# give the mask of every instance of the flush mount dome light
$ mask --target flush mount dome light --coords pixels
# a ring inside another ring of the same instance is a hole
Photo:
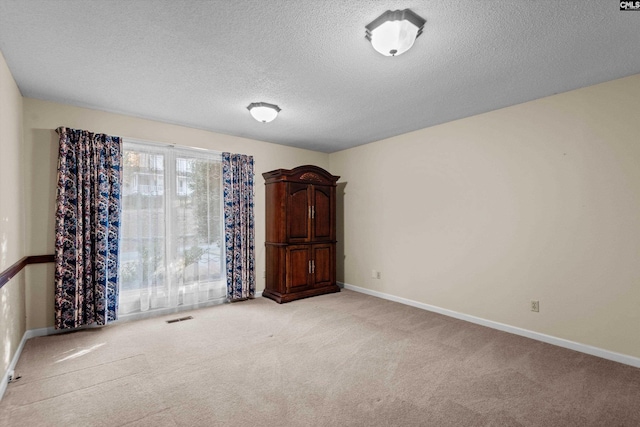
[[[417,37],[421,34],[426,20],[408,9],[394,11],[388,10],[365,27],[366,29],[366,37],[371,43],[374,49],[383,55],[388,56],[397,56],[409,50],[413,45]]]
[[[251,114],[256,120],[260,122],[267,123],[273,121],[281,110],[277,105],[261,102],[251,103],[247,108]]]

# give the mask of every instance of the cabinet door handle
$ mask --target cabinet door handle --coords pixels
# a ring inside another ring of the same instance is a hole
[[[308,270],[309,274],[312,274],[312,262],[313,261],[309,260],[308,265]]]
[[[315,260],[313,260],[311,261],[312,265],[311,263],[312,267],[312,271],[311,272],[312,274],[315,273]]]
[[[311,218],[314,219],[315,217],[315,206],[312,206],[311,209]]]

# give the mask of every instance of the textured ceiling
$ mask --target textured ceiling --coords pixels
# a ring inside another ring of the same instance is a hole
[[[371,0],[227,0],[223,1],[133,0],[0,0],[0,48],[24,96],[120,113],[325,152],[332,152],[472,115],[633,74],[640,73],[640,13],[620,11],[617,0],[429,0],[389,1]],[[411,50],[398,57],[385,57],[375,52],[364,36],[366,25],[386,10],[410,8],[427,20],[424,31]],[[246,110],[248,103],[261,101],[277,104],[283,109],[276,120],[268,124],[257,123]]]

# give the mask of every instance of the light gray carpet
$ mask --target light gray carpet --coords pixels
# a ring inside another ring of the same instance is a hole
[[[350,291],[279,305],[263,298],[184,313],[61,335],[29,339],[15,371],[23,378],[9,385],[0,407],[0,426],[348,426],[640,426],[640,369],[634,368]],[[192,314],[195,319],[168,325],[165,320]]]

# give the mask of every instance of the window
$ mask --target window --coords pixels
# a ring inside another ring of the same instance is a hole
[[[124,140],[120,264],[120,283],[119,318],[125,318],[163,309],[174,310],[179,307],[189,308],[224,301],[226,297],[224,258],[221,164],[220,155],[211,151],[162,146]]]

